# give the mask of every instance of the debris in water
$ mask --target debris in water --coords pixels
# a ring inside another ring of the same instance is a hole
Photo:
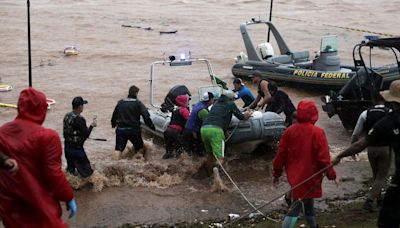
[[[64,48],[64,54],[67,56],[77,55],[79,54],[79,50],[78,47],[71,45],[72,46],[68,46]],[[47,65],[52,66],[50,63]]]
[[[258,212],[254,213],[250,213],[248,217],[249,217],[250,219],[255,217],[258,216],[262,215]]]
[[[217,228],[222,227],[224,226],[220,223],[212,223],[213,224],[209,225],[210,228],[219,227]]]
[[[174,34],[178,32],[178,30],[173,30],[171,31],[162,31],[158,32],[161,34],[159,35],[166,34]]]
[[[341,182],[354,181],[355,181],[355,178],[354,177],[346,176],[342,176],[340,179]]]
[[[232,214],[228,214],[228,220],[232,220],[236,219],[240,217],[239,214],[234,214],[230,213]]]
[[[202,209],[201,212],[206,213],[208,213],[208,210]]]
[[[128,28],[134,28],[141,29],[149,31],[151,31],[155,30],[151,27],[145,27],[133,25],[122,24],[121,27]],[[159,31],[160,35],[165,34],[174,34],[178,32],[178,30],[171,30],[169,31]]]
[[[139,26],[127,25],[123,24],[122,26],[121,24],[121,27],[132,28],[138,28],[141,29],[139,28],[150,31],[153,30],[151,27],[145,27]]]

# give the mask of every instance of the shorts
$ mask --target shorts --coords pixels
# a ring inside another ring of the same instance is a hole
[[[115,150],[122,152],[125,148],[127,144],[128,140],[133,144],[136,151],[137,151],[143,148],[143,142],[141,134],[141,129],[139,128],[119,128],[119,126],[116,130],[116,141]]]
[[[224,157],[225,143],[225,136],[223,131],[221,128],[207,127],[202,127],[201,130],[201,137],[204,144],[205,150],[207,153],[211,153],[217,157],[218,158],[222,158]]]

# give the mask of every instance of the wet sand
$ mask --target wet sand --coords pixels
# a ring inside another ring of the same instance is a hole
[[[151,138],[146,138],[154,156],[148,161],[125,160],[119,164],[122,168],[104,175],[104,169],[114,165],[110,155],[114,149],[115,135],[110,123],[112,112],[118,100],[126,96],[130,85],[135,84],[141,88],[139,98],[148,106],[150,62],[162,60],[165,56],[191,52],[193,57],[208,58],[211,62],[215,73],[228,82],[232,82],[231,67],[235,58],[244,48],[238,25],[253,17],[266,19],[269,2],[257,0],[223,1],[176,0],[165,2],[153,1],[99,0],[40,0],[31,2],[33,86],[46,93],[48,97],[56,100],[56,104],[49,110],[44,126],[57,130],[62,137],[62,121],[64,114],[70,111],[72,98],[79,95],[88,100],[83,114],[89,121],[95,113],[98,117],[98,126],[92,133],[92,138],[106,138],[108,142],[87,141],[85,145],[88,155],[98,171],[106,177],[102,191],[94,193],[86,188],[76,192],[80,211],[77,218],[68,221],[72,227],[115,226],[124,223],[148,223],[192,221],[197,218],[225,218],[227,213],[241,213],[247,206],[236,192],[219,194],[209,192],[210,182],[189,179],[190,171],[180,173],[179,164],[191,168],[189,159],[177,162],[173,160],[167,162],[160,160],[164,150],[159,143],[153,144]],[[309,49],[311,55],[318,50],[321,35],[337,34],[339,38],[339,49],[343,63],[351,63],[351,51],[354,44],[358,43],[366,33],[319,25],[328,24],[394,34],[399,34],[395,23],[399,18],[395,9],[400,1],[370,0],[367,4],[358,0],[317,1],[297,0],[293,1],[274,2],[274,15],[300,19],[314,23],[296,22],[272,18],[291,49],[298,50]],[[28,85],[26,21],[26,2],[3,0],[0,4],[0,46],[2,50],[0,57],[0,75],[2,83],[16,86],[12,92],[0,93],[0,102],[16,104],[20,91]],[[270,190],[269,161],[263,158],[228,166],[228,170],[252,201],[261,204],[274,197],[279,191]],[[190,73],[191,79],[178,72],[170,72],[159,75],[156,96],[159,101],[173,85],[184,83],[193,88],[206,83],[208,75],[196,71]],[[331,119],[320,111],[320,119],[317,124],[324,128],[331,146],[333,156],[349,144],[351,134],[344,129],[336,116]],[[320,92],[310,91],[296,87],[284,87],[296,105],[303,98],[314,99],[321,111]],[[339,174],[358,173],[354,167],[368,171],[360,173],[360,178],[370,173],[365,162],[351,162],[339,166]],[[338,192],[329,182],[327,198],[359,189],[360,182],[356,181],[353,186],[344,185]],[[0,108],[0,124],[12,120],[17,113],[14,109]],[[78,56],[65,57],[62,52],[67,45],[77,45],[81,51]],[[253,34],[256,42],[265,41],[265,31],[259,30]],[[377,63],[393,63],[382,53],[378,53]],[[151,31],[143,29],[120,27],[124,25],[151,27]],[[168,31],[178,29],[176,34],[160,35],[158,31]],[[201,213],[201,209],[209,209],[209,214]]]

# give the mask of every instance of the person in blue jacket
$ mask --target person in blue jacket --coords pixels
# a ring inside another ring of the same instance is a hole
[[[193,154],[202,155],[204,150],[204,147],[200,133],[200,129],[204,120],[207,118],[209,110],[207,109],[214,103],[214,94],[210,92],[205,92],[202,96],[201,100],[194,106],[191,112],[188,120],[185,125],[185,128],[183,132],[183,145],[184,149],[187,153],[191,155]]]
[[[243,108],[250,106],[255,99],[250,89],[244,85],[241,79],[237,78],[233,80],[234,89],[233,90],[236,94],[235,99],[237,99],[241,98],[244,103]]]

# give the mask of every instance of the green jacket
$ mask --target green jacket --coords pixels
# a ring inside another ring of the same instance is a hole
[[[232,115],[232,114],[236,116],[239,120],[244,120],[244,117],[245,118],[243,114],[238,108],[234,102],[226,97],[225,95],[221,95],[221,97],[215,102],[210,111],[202,126],[209,125],[214,125],[219,127],[223,129],[225,133],[227,129],[228,128],[231,121]]]

